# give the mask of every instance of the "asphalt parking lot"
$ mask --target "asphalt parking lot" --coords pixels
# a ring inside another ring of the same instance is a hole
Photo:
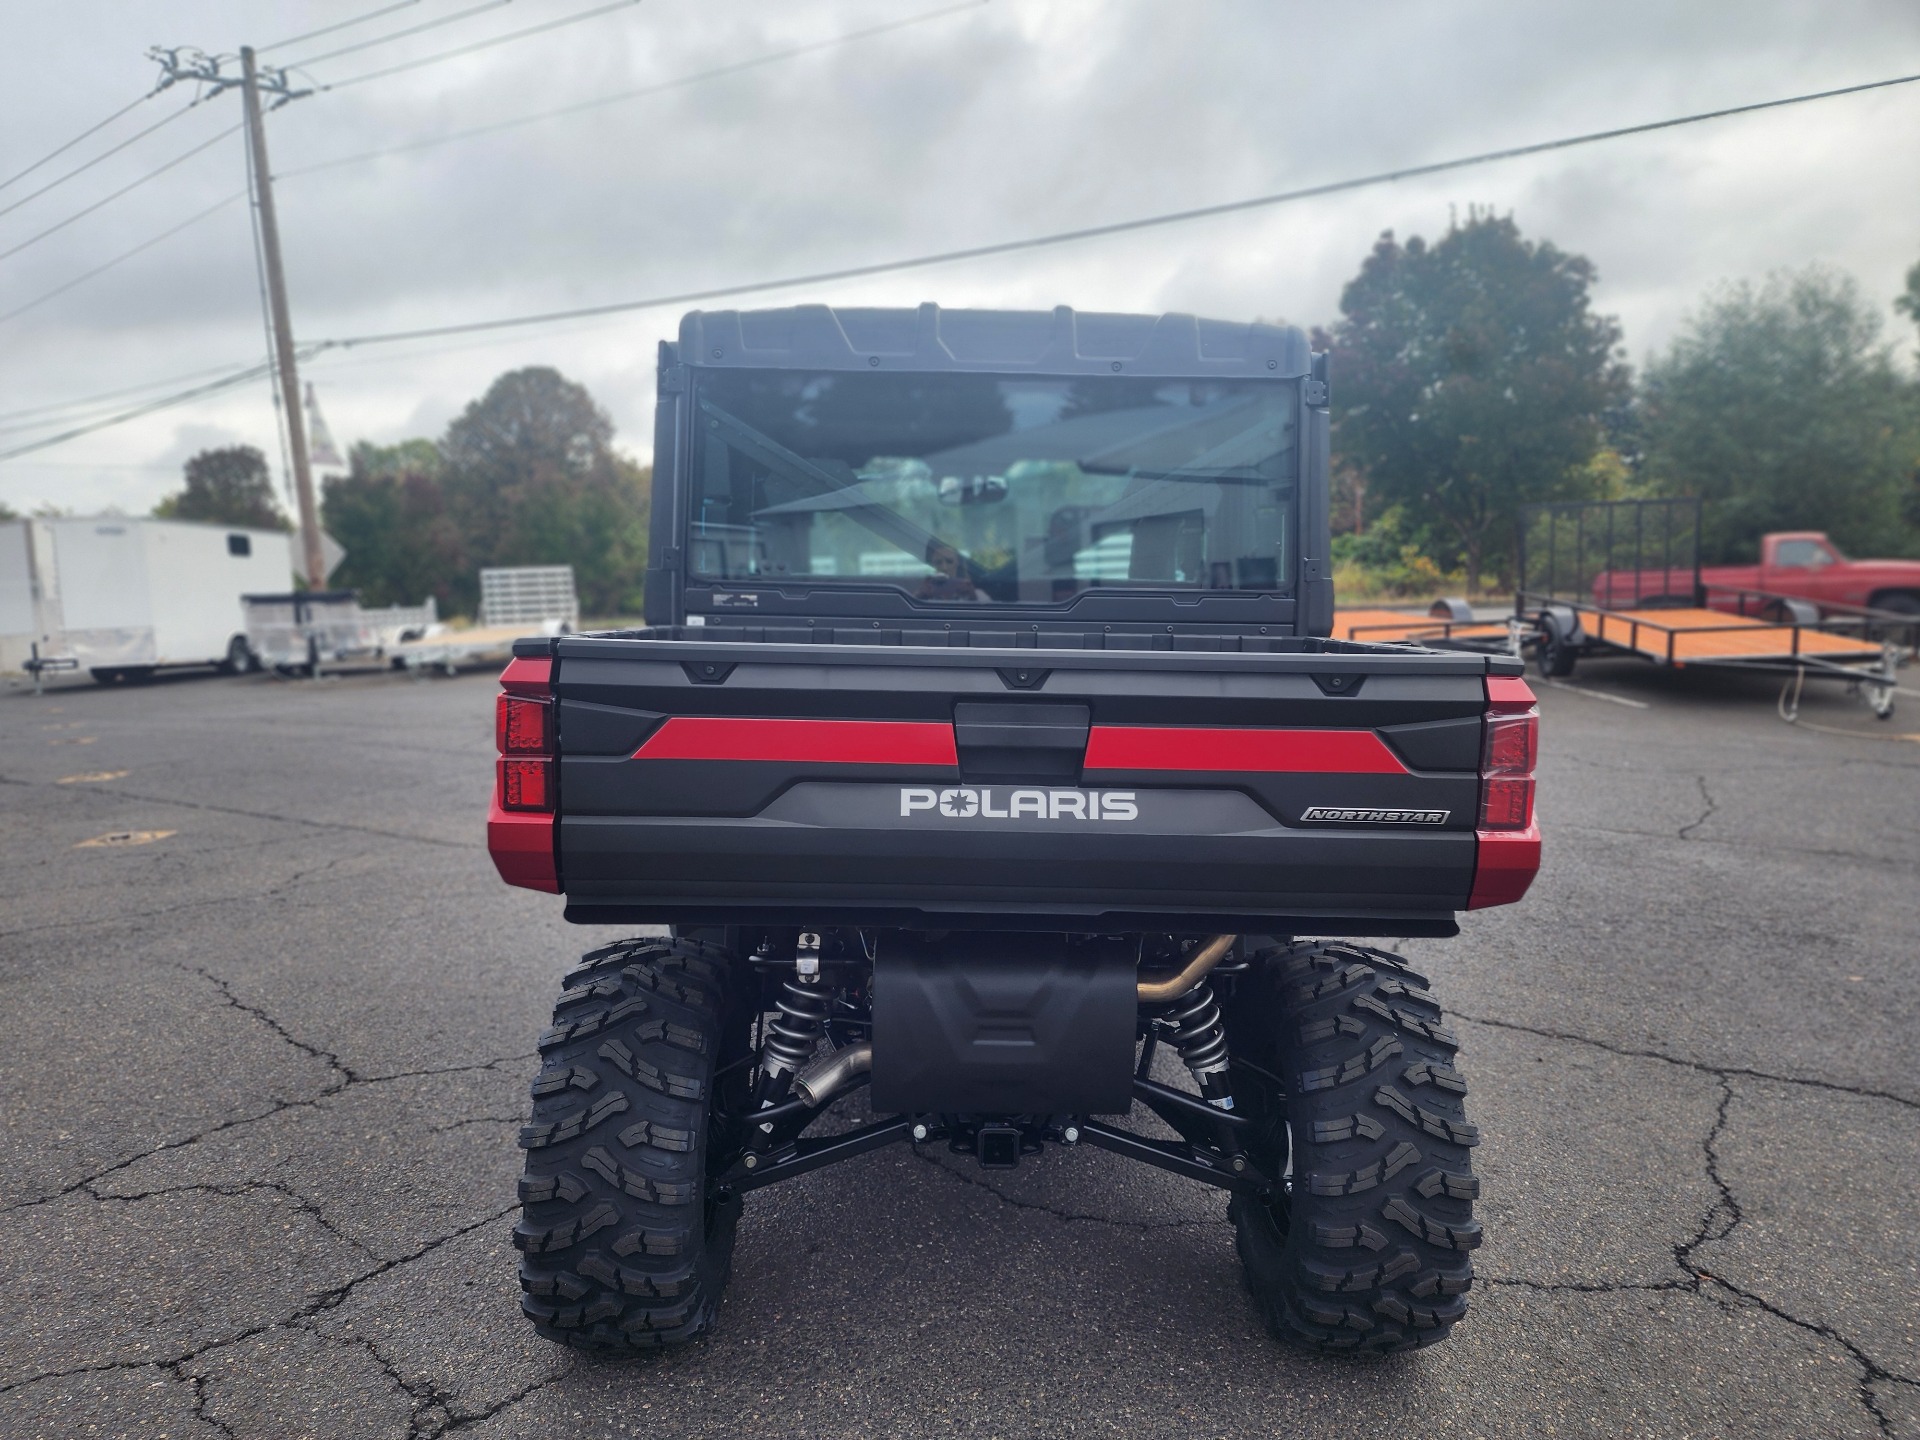
[[[751,1196],[717,1332],[690,1348],[634,1364],[589,1364],[534,1338],[519,1315],[510,1232],[533,1049],[563,968],[605,934],[566,927],[554,900],[497,883],[480,834],[491,763],[491,678],[185,679],[145,687],[0,694],[0,1208],[0,1435],[29,1436],[1293,1436],[1920,1436],[1920,734],[1920,698],[1883,726],[1835,692],[1808,693],[1805,718],[1875,739],[1791,729],[1774,717],[1770,685],[1656,673],[1625,663],[1583,666],[1573,689],[1544,690],[1546,869],[1523,906],[1468,918],[1459,940],[1409,944],[1462,1030],[1487,1225],[1470,1316],[1446,1346],[1381,1363],[1308,1358],[1271,1343],[1241,1288],[1223,1197],[1097,1151],[1053,1151],[1008,1174],[895,1148]]]

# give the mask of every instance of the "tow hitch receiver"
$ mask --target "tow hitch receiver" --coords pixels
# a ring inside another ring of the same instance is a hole
[[[976,1156],[984,1169],[1014,1169],[1018,1164],[1021,1148],[1021,1130],[1013,1125],[990,1124],[981,1126],[976,1134]]]

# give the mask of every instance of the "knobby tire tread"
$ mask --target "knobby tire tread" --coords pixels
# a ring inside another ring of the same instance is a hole
[[[740,1205],[737,1198],[714,1199],[706,1175],[715,1066],[739,1019],[728,1007],[730,956],[718,947],[684,938],[623,941],[591,952],[565,978],[551,1027],[541,1037],[542,1068],[532,1083],[532,1115],[519,1140],[526,1153],[520,1192],[524,1212],[515,1230],[524,1311],[538,1333],[558,1343],[607,1356],[687,1342],[712,1325],[728,1275]]]
[[[1278,1127],[1282,1102],[1292,1157],[1291,1188],[1278,1204],[1236,1194],[1229,1208],[1249,1288],[1270,1330],[1281,1339],[1319,1351],[1397,1352],[1436,1343],[1465,1315],[1472,1278],[1470,1252],[1482,1241],[1472,1204],[1478,1193],[1469,1155],[1480,1136],[1464,1115],[1465,1082],[1454,1062],[1457,1043],[1424,979],[1388,952],[1346,943],[1294,944],[1264,953],[1252,973],[1238,979],[1227,1010],[1230,1037],[1237,1050],[1285,1079],[1289,1094],[1264,1105],[1252,1070],[1235,1074],[1235,1097],[1247,1093],[1262,1124]]]

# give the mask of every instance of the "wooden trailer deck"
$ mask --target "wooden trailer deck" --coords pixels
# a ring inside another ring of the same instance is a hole
[[[1445,620],[1426,615],[1381,608],[1339,608],[1335,612],[1332,638],[1366,642],[1413,642],[1439,640],[1505,641],[1509,632],[1505,623],[1464,623]]]
[[[1579,606],[1580,619],[1590,638],[1675,666],[1720,661],[1790,662],[1804,656],[1838,664],[1879,662],[1882,655],[1881,646],[1799,625],[1774,623],[1702,608],[1654,608],[1631,610],[1601,610]]]

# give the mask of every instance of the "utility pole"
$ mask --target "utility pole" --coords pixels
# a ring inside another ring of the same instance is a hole
[[[234,87],[242,91],[249,145],[250,166],[268,294],[271,328],[294,479],[302,552],[310,589],[324,589],[326,572],[297,373],[296,358],[263,121],[261,92],[273,94],[282,105],[311,91],[292,91],[284,70],[268,69],[264,82],[251,47],[239,49],[242,73],[238,82],[221,73],[221,61],[198,51],[156,49],[148,53],[163,66],[162,87],[190,79],[202,85],[204,98]]]
[[[260,87],[253,49],[241,47],[242,85],[251,159],[278,372],[290,445],[305,566],[310,589],[325,589],[326,573],[301,405],[294,346],[260,100]]]

